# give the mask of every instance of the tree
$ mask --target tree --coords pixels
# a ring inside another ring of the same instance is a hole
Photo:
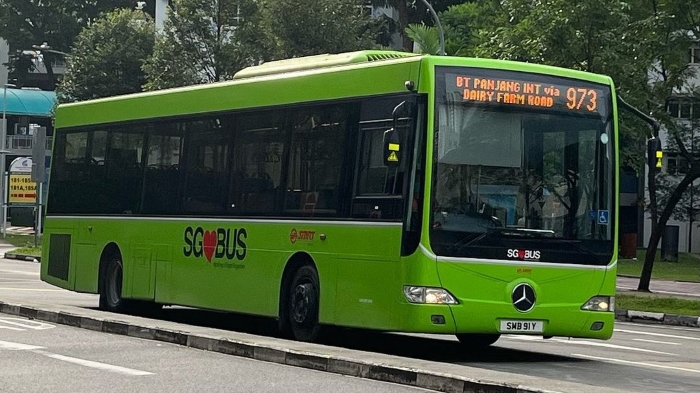
[[[270,59],[270,53],[274,45],[269,33],[263,28],[257,28],[263,24],[259,7],[262,3],[254,0],[174,0],[168,14],[163,31],[159,33],[155,46],[153,56],[147,60],[144,69],[148,76],[145,88],[149,90],[213,82],[231,79],[238,70],[261,61]]]
[[[408,30],[411,24],[422,24],[433,27],[434,21],[427,8],[423,0],[371,0],[372,6],[379,7],[390,7],[396,10],[398,15],[398,31],[400,35],[403,49],[409,51],[413,50],[412,34],[413,36],[417,31]],[[465,0],[427,0],[438,14],[451,6],[465,2]]]
[[[131,0],[0,0],[0,37],[4,38],[15,53],[10,59],[8,64],[10,71],[18,77],[18,84],[22,85],[29,71],[33,70],[34,66],[30,59],[20,54],[24,50],[31,50],[32,46],[47,42],[52,48],[60,51],[67,52],[80,31],[102,12],[119,7],[127,7],[133,5]],[[51,53],[45,53],[43,58],[51,83],[55,83],[55,79],[51,65],[55,55]]]
[[[417,52],[424,54],[439,55],[441,51],[439,35],[437,28],[428,26],[421,24],[410,24],[406,29],[406,35],[415,43]]]
[[[360,9],[360,0],[175,0],[164,29],[157,39],[153,57],[147,61],[145,67],[148,77],[148,82],[145,87],[149,90],[228,80],[240,69],[266,61],[292,57],[366,49],[375,46],[376,26]]]
[[[669,97],[683,95],[687,98],[700,97],[699,91],[687,82],[696,75],[696,70],[690,67],[687,56],[688,50],[700,34],[700,5],[680,0],[652,1],[648,3],[648,9],[659,22],[656,31],[658,39],[652,42],[656,60],[651,68],[652,80],[650,84],[649,106],[657,118],[661,119],[670,139],[667,143],[667,150],[675,150],[688,162],[686,174],[674,185],[664,181],[663,175],[659,176],[653,168],[649,168],[648,183],[652,229],[638,288],[641,291],[648,291],[656,252],[664,229],[671,216],[678,212],[677,205],[681,203],[689,188],[692,192],[694,181],[700,177],[700,160],[695,152],[697,148],[696,130],[698,124],[677,122],[668,115],[666,101]],[[657,190],[657,177],[662,182]]]
[[[275,38],[277,45],[277,57],[282,58],[330,53],[337,53],[371,48],[375,46],[376,34],[369,16],[362,12],[362,0],[266,0],[265,15],[270,31]]]
[[[139,92],[145,81],[145,75],[142,69],[144,60],[150,56],[153,50],[155,32],[153,19],[147,14],[141,11],[119,9],[102,15],[79,34],[67,60],[67,70],[57,89],[57,95],[60,102],[69,102]]]

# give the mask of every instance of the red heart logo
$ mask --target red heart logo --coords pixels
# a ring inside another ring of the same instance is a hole
[[[525,250],[519,250],[518,252],[518,256],[520,259],[524,259],[525,257]]]
[[[205,231],[203,237],[203,250],[206,258],[210,263],[216,247],[217,239],[217,232],[213,230],[214,231]]]

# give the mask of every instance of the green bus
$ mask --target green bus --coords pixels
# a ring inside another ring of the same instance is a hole
[[[41,279],[74,292],[99,293],[101,309],[117,312],[176,305],[277,318],[281,330],[297,340],[314,341],[323,325],[455,335],[466,345],[491,345],[502,333],[608,339],[613,333],[617,251],[618,157],[617,103],[610,77],[553,67],[495,60],[421,55],[388,51],[362,51],[269,62],[242,70],[230,81],[66,104],[58,106],[44,233]]]

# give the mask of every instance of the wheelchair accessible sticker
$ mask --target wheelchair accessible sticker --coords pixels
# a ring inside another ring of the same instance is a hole
[[[609,223],[609,210],[599,210],[598,212],[597,219],[597,223],[601,225],[608,225]]]

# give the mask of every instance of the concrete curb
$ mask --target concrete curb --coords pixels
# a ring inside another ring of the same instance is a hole
[[[633,310],[618,309],[616,312],[616,320],[631,322],[640,322],[655,323],[667,325],[691,327],[700,327],[700,317],[694,316],[680,315],[663,313],[639,311]]]
[[[525,387],[521,385],[480,380],[361,360],[343,358],[339,356],[324,355],[283,348],[275,346],[241,341],[150,326],[103,318],[83,316],[68,312],[47,310],[34,306],[26,306],[0,301],[0,313],[8,314],[97,331],[165,342],[215,352],[275,363],[362,378],[411,386],[443,392],[466,393],[552,393],[555,391]]]
[[[39,263],[42,257],[38,256],[33,256],[9,252],[4,254],[4,258],[6,259],[10,259],[27,261]]]

